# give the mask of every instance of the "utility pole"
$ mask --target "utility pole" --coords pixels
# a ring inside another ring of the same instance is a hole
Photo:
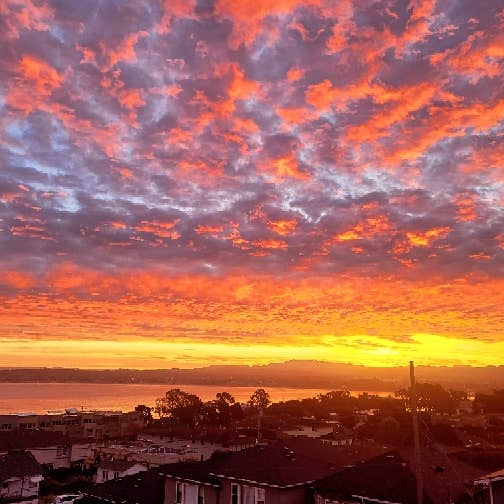
[[[414,446],[415,460],[416,478],[417,500],[417,504],[423,504],[423,481],[421,461],[420,444],[419,430],[417,408],[417,394],[414,370],[414,361],[409,361],[410,369],[410,377],[411,389],[410,393],[411,401],[411,408],[413,424]]]

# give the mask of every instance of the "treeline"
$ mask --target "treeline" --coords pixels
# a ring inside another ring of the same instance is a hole
[[[352,424],[354,415],[360,411],[378,410],[383,414],[395,415],[409,412],[411,403],[411,389],[396,390],[394,396],[382,397],[367,393],[362,393],[355,397],[345,390],[336,390],[309,398],[283,401],[272,403],[268,393],[263,389],[258,389],[243,406],[227,391],[217,393],[215,400],[204,402],[196,395],[188,393],[178,388],[167,390],[165,396],[157,399],[154,409],[141,405],[136,408],[148,412],[148,418],[152,419],[152,413],[156,413],[161,419],[168,418],[193,427],[205,424],[219,425],[227,428],[232,421],[238,421],[244,418],[249,410],[262,412],[265,417],[274,417],[286,420],[293,419],[331,420],[336,414],[339,422]],[[437,384],[418,383],[416,390],[418,411],[428,413],[454,414],[462,405],[465,409],[472,404],[473,413],[504,413],[504,389],[490,394],[477,394],[474,401],[470,403],[466,391],[448,390]]]
[[[225,442],[231,435],[231,428],[247,416],[254,415],[258,423],[256,433],[260,439],[261,434],[260,421],[263,413],[271,403],[270,395],[263,389],[257,389],[243,406],[230,393],[225,391],[217,393],[214,400],[203,402],[197,395],[189,393],[177,388],[173,388],[167,391],[163,397],[157,399],[154,408],[143,405],[139,405],[134,409],[143,416],[145,424],[152,429],[161,429],[165,433],[170,431],[172,436],[178,428],[185,429],[187,434],[194,438],[198,436],[203,439],[212,433],[219,433],[220,441]],[[153,413],[157,414],[160,419],[154,420]]]

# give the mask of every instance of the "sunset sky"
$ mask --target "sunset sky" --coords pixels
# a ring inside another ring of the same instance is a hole
[[[0,366],[55,366],[152,368],[201,366],[211,363],[262,363],[295,359],[315,359],[371,365],[405,365],[411,359],[423,364],[501,364],[504,360],[504,22],[503,0],[368,0],[133,0],[2,0],[0,8]]]

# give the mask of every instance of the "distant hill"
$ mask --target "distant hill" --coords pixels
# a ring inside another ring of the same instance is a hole
[[[373,367],[318,361],[292,361],[255,366],[233,365],[215,365],[191,369],[168,369],[146,370],[124,369],[96,370],[65,368],[0,368],[0,382],[53,382],[106,383],[181,384],[239,386],[310,388],[318,388],[378,391],[393,391],[408,384],[409,376],[408,367]],[[504,366],[473,367],[469,366],[439,367],[427,366],[417,366],[416,375],[419,381],[439,383],[448,388],[471,389],[479,391],[504,388]]]

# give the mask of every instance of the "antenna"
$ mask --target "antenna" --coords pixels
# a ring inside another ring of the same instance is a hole
[[[409,361],[410,369],[410,374],[411,390],[410,394],[413,425],[414,445],[415,462],[416,476],[417,504],[423,504],[423,480],[421,462],[419,431],[417,408],[417,394],[414,367],[414,361]]]

